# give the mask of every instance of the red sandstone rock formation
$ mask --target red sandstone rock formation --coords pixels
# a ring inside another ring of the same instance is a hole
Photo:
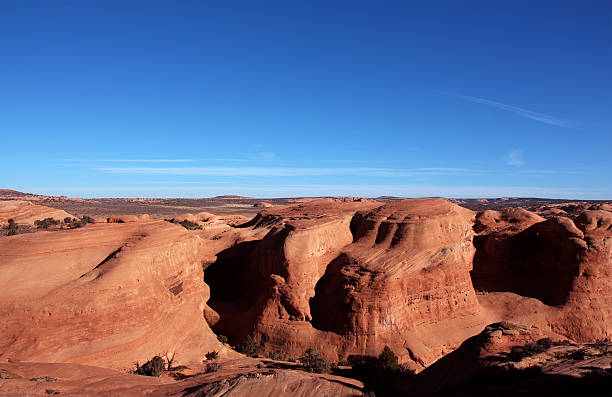
[[[62,220],[67,217],[72,217],[72,215],[64,211],[40,205],[37,205],[27,201],[9,200],[11,201],[0,201],[0,224],[8,223],[8,219],[12,219],[17,223],[26,223],[31,224],[36,220],[51,218],[58,220]]]
[[[117,368],[129,368],[137,361],[143,362],[158,354],[176,351],[178,363],[198,362],[207,351],[219,350],[222,355],[235,354],[219,343],[202,317],[209,290],[203,282],[201,258],[207,254],[202,239],[181,227],[162,221],[117,224],[94,224],[82,229],[51,232],[40,232],[0,238],[0,357],[18,360],[81,363]]]
[[[612,327],[612,212],[600,210],[586,210],[574,220],[566,217],[556,217],[544,220],[534,215],[495,217],[496,222],[490,222],[489,210],[479,214],[476,221],[476,230],[481,233],[475,238],[476,252],[472,277],[476,290],[492,292],[508,291],[522,296],[535,298],[544,304],[529,304],[540,313],[528,321],[543,326],[548,326],[556,332],[579,341],[589,341],[610,336]],[[496,306],[503,305],[497,300]]]
[[[468,339],[456,350],[433,364],[415,377],[398,380],[392,387],[395,393],[408,396],[439,395],[443,396],[452,395],[606,395],[610,389],[610,366],[612,362],[612,354],[602,354],[591,346],[572,343],[561,336],[535,327],[505,322],[488,325],[481,333]],[[512,350],[518,348],[525,349],[526,345],[531,349],[528,353],[511,354]],[[604,376],[594,377],[590,373],[594,369]],[[572,355],[579,351],[587,353],[581,358]]]
[[[191,231],[177,225],[135,216],[111,217],[106,224],[95,224],[79,230],[44,232],[0,238],[0,358],[92,364],[124,369],[158,354],[176,351],[178,363],[196,363],[207,351],[218,350],[227,357],[235,353],[219,343],[207,324],[238,342],[250,334],[263,343],[266,352],[280,350],[288,357],[297,357],[312,346],[334,361],[355,354],[378,355],[386,344],[415,369],[423,369],[480,331],[488,322],[509,320],[524,324],[521,329],[537,325],[546,336],[551,332],[584,342],[612,335],[612,214],[606,204],[557,206],[541,213],[551,219],[517,208],[475,213],[441,199],[395,200],[387,203],[330,198],[265,209],[250,221],[240,216],[217,216],[207,213],[185,214],[174,219],[195,221],[204,228]],[[262,381],[262,390],[237,376],[243,387],[267,393],[290,384],[305,393],[311,386],[344,394],[326,383],[285,373]],[[226,387],[207,377],[205,384],[215,389]],[[489,344],[486,351],[494,354],[491,345],[509,347],[507,337],[504,343]],[[205,304],[210,284],[210,307]],[[576,214],[580,215],[557,217],[553,214]]]
[[[239,340],[254,331],[264,342],[268,350],[283,349],[287,354],[297,356],[309,347],[315,347],[334,360],[352,354],[378,354],[385,345],[390,345],[405,362],[411,360],[422,366],[431,362],[482,327],[477,300],[469,278],[473,249],[472,212],[440,199],[427,199],[396,201],[384,205],[374,202],[343,202],[327,199],[262,211],[247,227],[271,229],[265,238],[233,247],[218,255],[218,261],[205,270],[205,278],[212,288],[211,306],[221,315],[219,321],[213,324],[217,330]]]

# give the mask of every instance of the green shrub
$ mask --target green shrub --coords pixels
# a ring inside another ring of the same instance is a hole
[[[405,364],[401,364],[395,372],[403,376],[410,376],[414,375],[416,371],[415,370],[410,368],[409,366]]]
[[[568,354],[567,357],[573,360],[577,360],[581,361],[585,359],[587,357],[587,353],[585,349],[583,348],[576,350]]]
[[[223,335],[217,335],[217,338],[220,342],[224,344],[228,344],[229,342],[229,340],[227,336]]]
[[[325,358],[321,357],[319,352],[312,348],[308,348],[304,353],[299,359],[303,366],[305,370],[309,372],[320,373],[328,373],[331,369],[331,365]]]
[[[378,369],[378,361],[377,357],[365,355],[349,355],[347,359],[349,364],[355,372],[360,373],[367,373],[371,374]]]
[[[281,361],[285,360],[285,357],[283,353],[279,350],[275,350],[275,351],[269,354],[268,357],[270,359],[274,360]]]
[[[608,338],[604,338],[606,339],[602,339],[595,341],[592,345],[593,347],[600,351],[602,355],[606,355],[608,352],[610,348],[611,344]]]
[[[163,358],[159,356],[156,356],[141,366],[137,368],[136,373],[140,375],[159,377],[163,371],[165,366],[165,362]]]
[[[521,361],[524,357],[530,357],[536,354],[544,352],[552,346],[552,340],[549,338],[544,338],[534,342],[529,342],[522,346],[516,346],[512,347],[510,352],[508,356],[511,361],[517,362]]]
[[[49,226],[53,226],[58,224],[60,223],[59,221],[52,218],[46,218],[42,220],[35,220],[34,223],[35,224],[37,228],[48,228]]]
[[[188,220],[185,220],[178,223],[189,230],[197,230],[202,229],[202,227],[196,223]]]
[[[219,353],[216,351],[212,351],[205,354],[206,360],[215,360],[219,357]]]
[[[541,345],[540,345],[536,342],[527,342],[524,347],[527,352],[528,352],[530,356],[535,354],[544,352],[546,349]]]
[[[398,358],[396,354],[387,346],[384,346],[383,350],[378,357],[378,364],[380,368],[386,371],[394,371],[399,369]]]
[[[94,223],[95,221],[92,217],[85,215],[84,214],[81,218],[81,221],[85,223]]]
[[[258,344],[249,334],[239,346],[237,346],[237,351],[250,357],[255,357],[262,351],[262,345]]]
[[[541,346],[546,350],[552,347],[552,339],[548,337],[547,338],[543,338],[538,340],[536,343]]]
[[[7,231],[8,229],[7,235],[9,236],[17,234],[18,225],[15,222],[12,218],[10,219],[8,219],[8,224],[5,228]]]
[[[86,224],[86,222],[82,221],[81,221],[74,219],[72,223],[69,224],[69,227],[72,229],[84,227]]]

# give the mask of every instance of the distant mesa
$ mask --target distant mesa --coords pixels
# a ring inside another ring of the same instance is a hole
[[[241,196],[235,195],[219,195],[221,196],[216,196],[212,198],[219,199],[250,199],[250,197]]]

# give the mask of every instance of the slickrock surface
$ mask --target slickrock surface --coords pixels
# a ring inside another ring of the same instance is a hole
[[[273,369],[263,369],[246,371],[242,369],[237,371],[221,371],[216,373],[201,375],[182,381],[174,385],[163,386],[154,391],[151,396],[158,397],[178,395],[189,397],[208,397],[219,396],[236,397],[251,396],[274,397],[278,396],[293,397],[308,397],[312,396],[333,397],[359,397],[363,395],[361,382],[337,376],[313,374],[302,371]]]
[[[75,364],[59,363],[5,362],[0,364],[0,396],[43,396],[52,394],[57,391],[62,396],[108,396],[119,397],[142,396],[162,385],[176,382],[172,379],[133,375],[105,368]]]
[[[83,363],[113,368],[129,368],[137,361],[144,362],[157,354],[176,351],[178,363],[198,362],[207,351],[219,350],[222,355],[234,353],[219,343],[202,316],[209,294],[208,287],[202,282],[203,274],[201,260],[206,254],[203,240],[182,227],[161,221],[88,225],[81,229],[50,232],[40,232],[0,238],[0,358],[47,362]]]
[[[279,349],[296,358],[308,347],[313,347],[335,360],[351,354],[378,354],[385,345],[390,345],[403,361],[411,361],[418,366],[426,365],[482,328],[483,323],[469,275],[474,252],[472,224],[474,213],[441,199],[416,199],[391,202],[384,205],[374,202],[338,202],[324,200],[262,211],[248,226],[272,228],[265,238],[234,247],[218,256],[219,260],[205,270],[205,279],[212,287],[211,307],[220,314],[220,320],[213,325],[220,332],[239,340],[255,329],[270,351]]]
[[[237,362],[221,363],[218,371],[206,374],[202,371],[185,379],[177,381],[165,374],[160,378],[129,374],[102,368],[75,364],[23,363],[0,363],[0,395],[48,395],[58,391],[61,396],[109,396],[118,397],[147,396],[154,397],[187,396],[193,397],[234,396],[291,397],[295,396],[358,397],[363,395],[361,382],[339,376],[311,374],[302,371],[278,369],[256,368],[254,364],[242,360]]]
[[[27,201],[11,200],[7,201],[0,201],[0,225],[7,223],[9,219],[13,219],[17,223],[24,223],[33,224],[35,220],[39,220],[47,218],[62,220],[67,217],[72,217],[72,215],[62,210],[57,209],[35,204]]]

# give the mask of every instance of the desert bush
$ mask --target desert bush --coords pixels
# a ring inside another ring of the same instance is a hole
[[[205,354],[206,361],[207,360],[215,360],[219,357],[219,353],[216,351],[212,351]]]
[[[371,373],[377,369],[378,365],[378,361],[377,357],[365,355],[349,355],[347,359],[349,364],[355,372],[360,373]]]
[[[174,352],[171,354],[168,352],[167,352],[164,357],[166,358],[167,364],[167,370],[169,371],[173,369],[173,363],[176,357],[176,352]]]
[[[413,372],[407,367],[400,367],[398,360],[398,356],[387,346],[385,346],[378,357],[363,355],[350,355],[348,358],[348,362],[355,372],[371,375],[377,372],[392,372],[400,374],[406,373],[407,374]]]
[[[394,371],[399,369],[398,358],[396,354],[387,346],[384,346],[383,350],[377,358],[378,364],[383,370],[388,371]]]
[[[157,356],[153,357],[153,358],[137,368],[136,373],[140,375],[159,377],[163,371],[165,366],[164,358]]]
[[[217,372],[219,370],[220,366],[218,363],[215,362],[207,364],[205,373]]]
[[[518,362],[522,360],[522,358],[527,357],[528,354],[522,346],[516,346],[512,347],[510,352],[509,355],[510,360],[513,361]]]
[[[5,228],[7,231],[8,229],[7,235],[9,235],[9,236],[17,234],[18,225],[15,223],[14,219],[10,218],[12,219],[8,219],[8,224]]]
[[[401,364],[395,372],[403,376],[410,376],[414,375],[416,371],[415,370],[410,368],[409,366],[405,364]]]
[[[270,359],[274,360],[281,361],[285,360],[285,357],[283,353],[279,350],[275,350],[275,351],[269,354],[268,357]]]
[[[52,218],[46,218],[42,220],[35,220],[34,223],[35,224],[37,228],[47,228],[50,226],[56,225],[60,222]]]
[[[532,356],[539,353],[543,352],[552,346],[552,340],[549,338],[544,338],[534,342],[529,342],[522,346],[516,346],[512,347],[510,352],[508,355],[511,361],[517,362],[522,360],[523,358]]]
[[[220,342],[224,344],[228,344],[229,342],[229,340],[227,336],[223,335],[217,335],[217,338]]]
[[[321,357],[319,352],[312,348],[308,348],[304,353],[299,359],[303,366],[305,370],[309,372],[320,373],[326,373],[330,372],[331,368],[330,364],[325,358]]]
[[[547,350],[548,349],[553,345],[552,339],[547,337],[548,338],[543,338],[538,340],[536,343],[541,346],[545,349]]]
[[[595,341],[592,345],[593,347],[601,352],[602,355],[606,355],[608,352],[610,348],[611,344],[608,338],[604,338],[606,339],[602,339]]]
[[[249,334],[239,346],[237,346],[237,351],[250,357],[255,357],[262,351],[262,346],[258,343]]]
[[[586,350],[583,348],[574,351],[568,354],[567,357],[574,360],[583,360],[586,358],[587,354]]]
[[[202,229],[202,227],[196,223],[188,220],[184,220],[184,221],[179,222],[180,225],[189,230],[197,230]]]
[[[70,228],[72,229],[84,227],[87,224],[83,221],[79,221],[81,220],[74,219],[69,225]]]
[[[536,342],[529,342],[524,345],[525,349],[529,355],[530,356],[535,354],[544,352],[546,349],[541,345]]]
[[[94,223],[95,221],[92,217],[85,215],[84,214],[81,218],[81,221],[85,223]]]

